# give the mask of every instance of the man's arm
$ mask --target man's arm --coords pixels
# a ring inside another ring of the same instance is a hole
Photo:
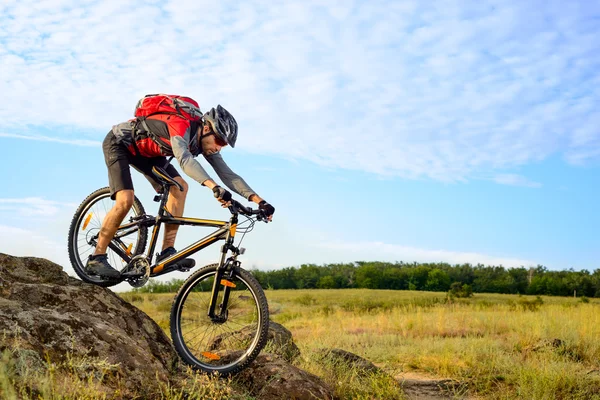
[[[258,203],[262,200],[255,192],[240,176],[233,172],[225,162],[219,152],[205,157],[214,169],[217,174],[226,186],[239,195],[251,201]],[[210,184],[214,184],[214,181],[204,183],[208,186]],[[261,199],[257,201],[256,199]]]
[[[251,201],[259,204],[259,208],[264,212],[269,222],[272,220],[275,209],[272,205],[267,202],[254,192],[241,177],[233,172],[227,165],[219,153],[218,153],[205,157],[213,167],[223,182],[232,190]],[[208,186],[209,184],[217,186],[212,179],[204,183]]]
[[[203,167],[193,156],[189,149],[189,143],[191,134],[189,122],[184,120],[173,120],[168,125],[171,145],[174,157],[177,159],[184,173],[196,181],[212,189],[214,182]]]

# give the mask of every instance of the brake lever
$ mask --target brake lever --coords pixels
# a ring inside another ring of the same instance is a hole
[[[261,221],[265,223],[269,223],[268,217],[261,211],[261,212],[257,214],[257,220]]]

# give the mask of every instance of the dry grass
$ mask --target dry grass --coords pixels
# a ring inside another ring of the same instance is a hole
[[[319,349],[335,347],[355,353],[375,363],[393,376],[410,371],[443,378],[453,378],[465,383],[468,394],[487,399],[600,399],[600,301],[553,297],[534,297],[510,295],[476,294],[474,298],[449,301],[444,293],[353,289],[349,290],[294,290],[266,291],[273,320],[281,323],[291,330],[303,354],[296,362],[300,367],[320,376],[334,387],[337,395],[347,399],[402,398],[402,393],[395,381],[384,376],[363,376],[349,367],[325,365],[319,357]],[[169,335],[169,313],[174,294],[145,294],[123,293],[122,297],[151,316]],[[6,362],[0,374],[0,388],[8,394],[18,390],[10,381]],[[185,389],[165,387],[160,398],[169,399],[187,398]],[[212,383],[213,398],[224,396],[225,386]],[[210,391],[202,393],[200,398],[210,398]],[[76,383],[75,388],[90,382]],[[189,381],[193,385],[200,381]]]
[[[491,294],[477,294],[471,299],[448,300],[445,293],[353,289],[349,290],[291,290],[267,291],[273,321],[282,323],[293,332],[294,338],[305,356],[297,362],[300,366],[322,377],[336,388],[336,393],[344,398],[398,398],[397,389],[389,382],[377,377],[366,382],[348,371],[332,370],[312,355],[321,348],[334,347],[353,352],[379,365],[392,375],[414,371],[445,378],[452,378],[466,383],[469,394],[492,399],[524,398],[531,399],[600,399],[600,301],[558,297],[543,297]],[[173,294],[142,295],[135,303],[168,330],[168,312],[162,312],[172,300]]]
[[[320,291],[274,291],[267,294],[271,303],[279,305],[281,312],[272,316],[275,321],[282,320],[292,332],[301,350],[308,350],[320,347],[338,347],[358,354],[380,365],[393,374],[405,371],[419,371],[445,378],[454,378],[467,383],[470,393],[489,398],[569,399],[578,398],[600,398],[600,304],[596,299],[586,303],[570,298],[544,297],[542,303],[535,297],[503,295],[476,295],[473,299],[447,303],[442,293],[352,290],[332,292]],[[304,296],[311,296],[314,300],[311,305],[301,304],[297,301]]]
[[[594,298],[588,301],[573,298],[524,296],[492,294],[477,294],[471,299],[448,300],[445,293],[354,289],[350,290],[289,290],[267,291],[273,321],[282,323],[293,332],[294,338],[305,356],[297,362],[300,366],[322,377],[336,388],[336,393],[344,398],[397,398],[401,396],[393,384],[377,377],[365,382],[348,371],[332,370],[312,356],[320,348],[336,347],[355,353],[379,365],[392,375],[414,371],[445,378],[453,378],[465,383],[469,394],[492,399],[524,398],[531,399],[600,399],[600,302]],[[164,312],[173,298],[172,294],[143,295],[133,303],[146,312],[168,330],[168,311]]]
[[[158,381],[148,382],[148,388],[134,389],[123,379],[119,365],[112,365],[101,359],[89,357],[77,357],[66,353],[64,361],[54,362],[41,358],[37,352],[23,348],[17,340],[0,354],[0,399],[5,400],[21,399],[26,400],[106,400],[137,399],[178,400],[242,400],[251,399],[246,390],[235,384],[231,378],[225,379],[197,373],[188,368],[181,376],[175,377],[172,382],[162,382]]]

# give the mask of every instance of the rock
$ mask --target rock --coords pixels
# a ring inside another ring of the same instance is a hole
[[[262,400],[270,400],[291,399],[298,400],[333,399],[333,390],[326,383],[316,376],[300,369],[288,363],[282,358],[273,354],[261,354],[248,368],[239,373],[236,377],[238,381],[250,390],[251,394]]]
[[[353,353],[340,349],[334,348],[332,349],[320,349],[317,353],[322,360],[332,362],[337,365],[342,364],[354,369],[358,372],[358,375],[377,374],[386,374],[383,370],[376,366],[371,362]]]
[[[107,381],[102,384],[109,388],[117,384],[115,376],[122,380],[126,387],[137,393],[155,392],[158,381],[168,381],[178,358],[169,339],[158,325],[144,313],[129,304],[107,289],[84,283],[67,275],[60,266],[44,259],[27,257],[14,257],[0,253],[0,351],[11,350],[18,364],[30,364],[37,369],[43,368],[44,359],[52,363],[63,363],[67,358],[85,360],[102,359],[101,367],[96,367],[93,362],[81,363],[81,374],[94,374],[94,368],[103,368],[98,375]],[[112,375],[106,373],[107,368],[114,370]],[[15,353],[15,346],[20,350]]]
[[[267,341],[264,351],[270,353],[279,355],[286,361],[291,362],[300,355],[300,351],[293,341],[292,333],[283,326],[270,320]],[[233,336],[239,342],[250,341],[255,337],[256,329],[252,326],[247,326],[238,331],[230,332],[222,334],[216,337],[209,347],[213,351],[220,349],[220,346]]]
[[[413,400],[440,400],[462,398],[456,394],[460,385],[459,383],[453,380],[445,379],[434,379],[430,380],[416,379],[404,379],[399,381],[408,399]]]
[[[286,361],[291,362],[300,355],[300,350],[294,342],[293,340],[292,333],[286,328],[283,325],[270,321],[269,328],[267,346],[265,350],[271,353],[274,353],[283,357]]]

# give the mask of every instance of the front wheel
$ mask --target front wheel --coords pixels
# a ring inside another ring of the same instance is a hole
[[[224,318],[220,320],[212,319],[208,316],[209,307],[218,264],[211,264],[201,269],[188,278],[176,295],[171,311],[170,322],[171,334],[175,348],[182,359],[192,367],[207,372],[225,376],[238,372],[250,364],[258,355],[266,343],[269,324],[268,306],[265,294],[257,280],[248,272],[238,267],[233,267],[233,274],[221,280],[217,286],[219,290],[216,305],[216,313],[222,308],[224,288],[228,287],[230,291]]]

